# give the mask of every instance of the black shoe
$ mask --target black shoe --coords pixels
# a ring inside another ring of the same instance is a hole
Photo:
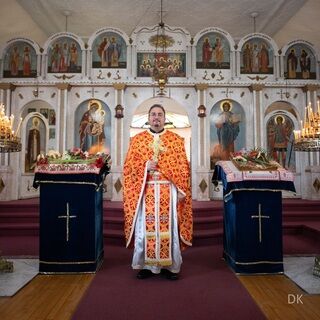
[[[179,275],[178,273],[174,273],[166,269],[161,269],[161,275],[165,276],[168,280],[177,280],[179,279]]]
[[[148,278],[152,276],[152,272],[150,270],[146,269],[141,269],[137,274],[137,278],[140,279],[144,279]]]

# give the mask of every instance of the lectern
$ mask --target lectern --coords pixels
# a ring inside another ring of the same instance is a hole
[[[35,172],[34,187],[40,186],[40,246],[39,269],[40,273],[67,273],[96,272],[102,262],[104,253],[103,246],[103,208],[102,197],[103,183],[106,173],[104,168],[89,167],[85,165],[68,164],[70,165],[49,164],[37,167]]]
[[[216,164],[212,180],[215,185],[218,180],[222,180],[224,207],[224,235],[223,241],[224,249],[223,256],[230,267],[237,273],[245,274],[248,273],[283,273],[282,229],[282,190],[295,192],[295,188],[293,182],[293,174],[285,169],[281,169],[270,171],[241,171],[237,169],[231,161],[220,161]]]

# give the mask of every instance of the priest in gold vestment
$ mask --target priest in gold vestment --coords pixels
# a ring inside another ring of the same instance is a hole
[[[131,140],[124,166],[124,202],[126,246],[134,245],[134,251],[132,263],[133,269],[140,270],[137,275],[140,280],[160,273],[172,280],[176,280],[182,264],[181,249],[192,245],[192,234],[193,230],[192,219],[190,169],[185,150],[183,138],[172,132],[164,129],[165,117],[165,109],[160,105],[156,104],[150,108],[148,117],[150,129],[136,135]]]

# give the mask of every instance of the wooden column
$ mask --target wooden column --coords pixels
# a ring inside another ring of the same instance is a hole
[[[70,91],[72,86],[70,84],[66,83],[59,83],[55,85],[59,89],[58,94],[58,98],[57,119],[57,128],[59,128],[59,133],[57,136],[57,143],[60,152],[64,152],[66,150],[67,134],[68,125],[67,120],[68,97],[68,91]]]
[[[207,116],[200,117],[198,116],[198,128],[197,137],[198,135],[197,143],[197,174],[195,178],[197,187],[197,200],[209,200],[209,184],[211,183],[209,177],[209,149],[207,143],[208,139],[207,128]],[[206,92],[208,88],[208,84],[199,83],[194,86],[198,94],[198,103],[197,108],[201,105],[206,106]],[[198,109],[197,112],[198,115]]]
[[[114,138],[113,140],[115,144],[112,148],[113,152],[112,153],[112,160],[113,164],[112,177],[112,183],[113,187],[112,192],[112,200],[117,201],[122,201],[122,187],[123,183],[122,178],[122,174],[124,161],[123,138],[123,118],[114,118]],[[123,108],[124,107],[123,103],[124,99],[124,93],[126,86],[124,83],[114,83],[113,86],[115,90],[115,103],[114,107],[120,104]],[[114,114],[115,116],[115,109]]]
[[[253,146],[256,147],[261,147],[263,142],[262,123],[263,125],[263,113],[261,109],[262,95],[262,91],[265,85],[261,84],[252,84],[249,88],[250,92],[252,92],[253,110],[252,118],[254,131],[253,134]]]

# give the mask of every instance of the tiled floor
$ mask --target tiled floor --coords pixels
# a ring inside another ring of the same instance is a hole
[[[284,267],[285,275],[289,277],[292,280],[301,288],[305,291],[310,294],[320,294],[320,277],[314,276],[313,273],[313,269],[315,261],[315,256],[310,257],[300,256],[284,256]]]
[[[17,292],[30,281],[38,274],[39,266],[39,259],[13,259],[7,258],[8,261],[14,261],[14,273],[0,273],[0,296],[12,296]]]

